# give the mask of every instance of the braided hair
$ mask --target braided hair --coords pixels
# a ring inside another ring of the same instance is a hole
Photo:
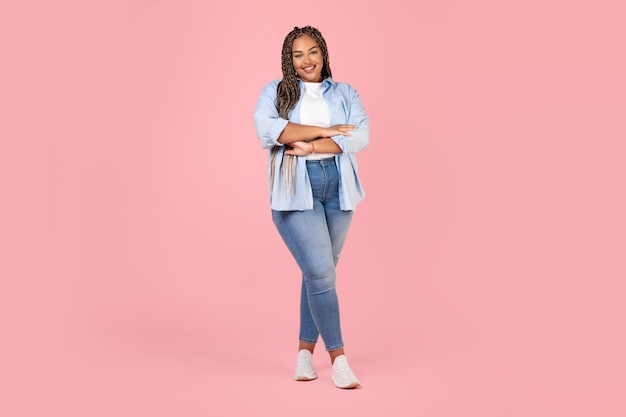
[[[304,35],[310,36],[319,46],[323,59],[323,64],[321,74],[322,80],[332,77],[327,46],[325,40],[319,30],[311,26],[306,26],[301,28],[295,27],[284,39],[282,50],[282,67],[283,77],[277,87],[276,107],[281,118],[288,119],[288,114],[295,106],[300,98],[300,88],[293,64],[292,52],[292,48],[294,40]],[[293,180],[295,174],[297,163],[297,156],[283,154],[282,172],[283,176],[283,188],[291,194],[295,194],[295,184]],[[272,151],[270,186],[273,186],[274,180],[274,164],[279,147],[275,146]]]
[[[295,27],[285,38],[282,49],[282,67],[283,77],[282,81],[278,84],[276,104],[281,118],[287,119],[289,111],[294,108],[300,97],[300,89],[293,65],[292,54],[292,47],[294,40],[304,35],[310,36],[318,45],[321,51],[323,59],[323,64],[321,74],[322,80],[332,76],[326,43],[319,30],[310,26],[306,26],[302,28]]]

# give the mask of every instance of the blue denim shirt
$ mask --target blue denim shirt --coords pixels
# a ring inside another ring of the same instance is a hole
[[[357,205],[365,195],[359,179],[355,153],[365,149],[369,143],[369,119],[355,89],[348,84],[336,82],[328,77],[323,82],[323,96],[329,107],[330,125],[349,124],[358,126],[349,136],[339,135],[331,136],[343,152],[334,156],[341,177],[339,185],[341,210],[355,210]],[[309,210],[313,208],[312,192],[306,167],[306,156],[299,156],[295,181],[295,195],[284,192],[282,185],[281,168],[284,146],[276,140],[289,122],[300,123],[300,105],[305,89],[304,83],[300,81],[301,97],[295,107],[290,111],[288,120],[280,118],[275,104],[279,80],[273,80],[265,86],[255,107],[254,118],[257,135],[263,148],[269,149],[268,176],[271,162],[271,150],[275,145],[280,147],[275,159],[274,184],[270,189],[271,209],[280,211],[301,210]]]

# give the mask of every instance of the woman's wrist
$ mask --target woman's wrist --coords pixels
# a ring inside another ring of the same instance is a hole
[[[310,141],[312,142],[309,142],[311,146],[311,149],[310,154],[315,154],[315,148],[314,141]]]

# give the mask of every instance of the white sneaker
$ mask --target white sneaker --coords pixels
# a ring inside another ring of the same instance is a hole
[[[298,353],[297,358],[297,362],[294,377],[295,381],[308,381],[316,379],[317,377],[316,373],[313,366],[313,359],[312,355],[310,351],[305,349],[301,349]]]
[[[333,372],[332,379],[335,384],[338,388],[349,389],[358,387],[360,383],[351,369],[348,363],[348,361],[345,355],[341,355],[334,359],[333,368]]]

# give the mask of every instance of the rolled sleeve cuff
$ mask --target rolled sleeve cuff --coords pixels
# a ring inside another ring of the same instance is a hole
[[[277,141],[280,135],[287,125],[289,121],[285,119],[280,118],[275,120],[270,128],[269,135],[273,145],[279,146],[283,146],[283,144]]]
[[[344,153],[348,150],[347,148],[348,144],[345,136],[343,135],[335,135],[330,137],[335,141],[342,151],[342,153]]]

